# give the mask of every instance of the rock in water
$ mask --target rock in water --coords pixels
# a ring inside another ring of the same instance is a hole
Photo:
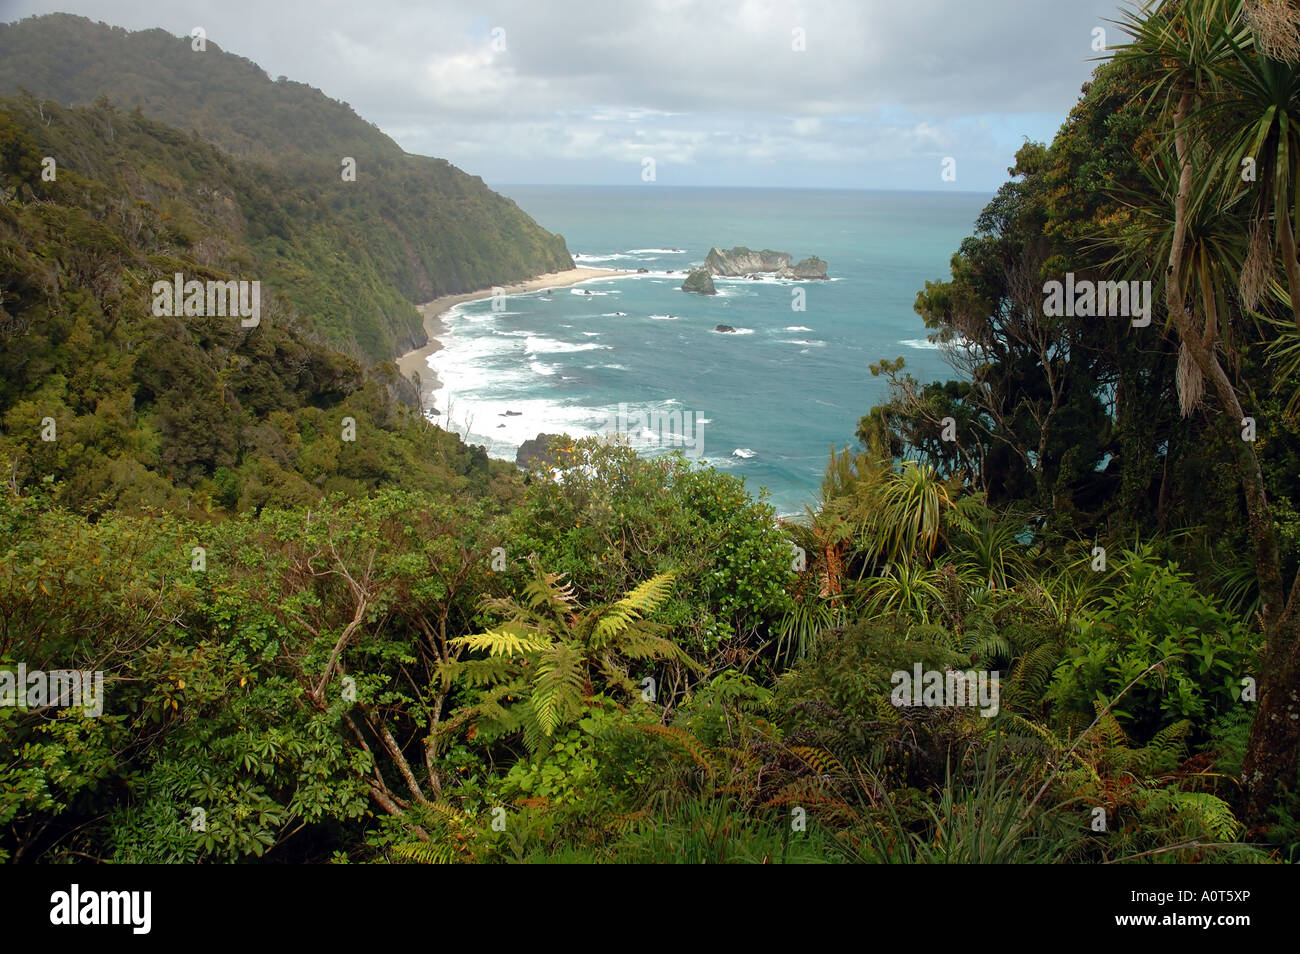
[[[682,286],[680,290],[706,295],[713,295],[717,294],[712,278],[707,269],[692,269]]]
[[[715,247],[710,250],[703,267],[713,276],[757,278],[760,274],[774,274],[781,279],[800,280],[827,280],[827,263],[816,256],[811,256],[792,265],[792,255],[768,249],[757,251],[741,246],[727,251]]]
[[[546,468],[559,462],[561,455],[552,450],[552,442],[563,435],[540,433],[534,439],[524,441],[517,451],[516,460],[517,466],[526,470],[540,468]]]
[[[757,251],[742,246],[725,251],[716,247],[711,248],[703,266],[713,275],[728,277],[741,277],[754,273],[776,272],[791,265],[792,258],[789,254],[768,249]]]
[[[800,280],[828,280],[827,263],[816,256],[811,256],[802,260],[793,266],[778,273],[778,277]]]
[[[736,329],[730,325],[720,324],[715,327],[715,332],[722,333],[735,333]]]

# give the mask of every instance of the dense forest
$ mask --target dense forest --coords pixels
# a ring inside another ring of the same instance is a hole
[[[222,67],[257,94],[293,93],[280,123],[305,122],[302,164],[285,162],[278,132],[254,128],[218,148],[241,103],[163,105],[148,71],[84,70],[85,84],[8,63],[14,37],[87,31],[105,44],[152,43],[162,64],[183,41],[53,17],[0,28],[1,72],[32,91],[0,102],[0,668],[104,671],[103,709],[0,706],[0,860],[130,862],[1291,862],[1300,846],[1300,515],[1300,257],[1300,19],[1263,0],[1166,0],[1123,22],[1124,34],[1051,144],[1028,143],[942,278],[919,290],[916,313],[952,357],[953,380],[922,383],[887,355],[871,368],[889,384],[885,403],[863,409],[856,448],[831,448],[819,502],[801,521],[782,522],[735,477],[674,455],[645,459],[616,443],[560,438],[525,470],[490,459],[414,413],[378,317],[428,292],[355,234],[373,221],[354,206],[334,207],[306,169],[352,133],[336,107],[295,84],[270,84],[242,60]],[[265,278],[270,303],[256,328],[227,317],[154,317],[148,290],[175,271]],[[899,672],[1001,676],[984,706],[939,704],[899,692]],[[1131,314],[1099,312],[1095,296],[1045,308],[1046,289],[1068,276],[1071,289],[1125,282]],[[439,291],[471,279],[440,271],[430,237],[409,231],[414,253]],[[533,225],[514,268],[563,249]],[[41,177],[44,157],[60,157],[54,181]],[[1135,308],[1149,288],[1149,323]]]
[[[63,13],[0,24],[0,94],[31,94],[44,155],[61,156],[69,169],[107,182],[123,198],[151,203],[171,223],[174,255],[204,268],[215,264],[262,278],[306,314],[326,343],[370,362],[387,360],[427,341],[412,304],[574,266],[563,240],[539,227],[517,205],[442,159],[410,155],[348,107],[303,84],[271,79],[252,62],[225,52],[210,38],[196,51],[193,40],[154,30],[133,33]],[[49,117],[46,102],[95,108],[96,117],[62,121]],[[138,139],[142,116],[176,127],[165,134],[156,125]],[[196,136],[226,155],[197,148]]]

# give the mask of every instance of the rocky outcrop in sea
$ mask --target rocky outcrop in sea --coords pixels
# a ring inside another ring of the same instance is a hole
[[[710,275],[726,277],[752,277],[756,274],[772,274],[780,278],[794,280],[828,280],[827,263],[815,255],[803,259],[792,265],[793,257],[788,253],[767,249],[755,251],[743,246],[725,250],[716,247],[712,247],[704,263],[704,268]]]
[[[706,268],[692,269],[681,287],[681,290],[704,295],[716,295],[717,293],[712,277]]]

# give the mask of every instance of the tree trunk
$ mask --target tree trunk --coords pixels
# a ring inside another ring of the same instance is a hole
[[[1245,817],[1255,826],[1266,824],[1270,819],[1271,810],[1280,788],[1294,785],[1297,772],[1297,754],[1300,750],[1300,675],[1293,652],[1287,666],[1277,673],[1264,672],[1259,708],[1253,721],[1242,769],[1242,777],[1246,792]],[[1292,631],[1284,634],[1294,647],[1296,634]]]
[[[1245,817],[1253,826],[1265,825],[1280,785],[1294,783],[1300,753],[1300,667],[1297,662],[1296,606],[1287,604],[1273,515],[1268,501],[1259,458],[1252,443],[1237,438],[1235,450],[1248,519],[1248,531],[1253,546],[1261,606],[1260,617],[1265,639],[1265,662],[1259,678],[1260,700],[1243,762],[1242,777],[1246,792]],[[1217,356],[1212,340],[1198,333],[1187,305],[1183,277],[1183,256],[1187,232],[1187,203],[1193,183],[1191,154],[1187,143],[1186,120],[1192,105],[1191,93],[1184,92],[1174,112],[1175,148],[1180,167],[1179,188],[1175,200],[1175,221],[1166,283],[1167,307],[1180,339],[1236,427],[1245,415],[1238,395]]]

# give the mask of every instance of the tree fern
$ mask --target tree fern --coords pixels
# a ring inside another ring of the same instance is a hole
[[[439,668],[443,676],[482,692],[474,706],[475,714],[486,722],[487,739],[521,731],[526,748],[534,754],[547,747],[558,730],[579,720],[591,696],[603,690],[633,694],[636,688],[623,660],[668,660],[694,667],[698,664],[663,634],[664,628],[645,619],[667,599],[675,574],[660,573],[640,584],[611,606],[583,609],[572,587],[535,566],[533,579],[525,586],[522,600],[496,599],[484,600],[484,609],[508,620],[482,633],[454,638],[449,642],[486,657],[445,663]]]
[[[543,735],[550,736],[558,726],[577,717],[580,711],[586,682],[580,654],[571,646],[561,643],[543,655],[538,664],[531,699],[532,712]]]

